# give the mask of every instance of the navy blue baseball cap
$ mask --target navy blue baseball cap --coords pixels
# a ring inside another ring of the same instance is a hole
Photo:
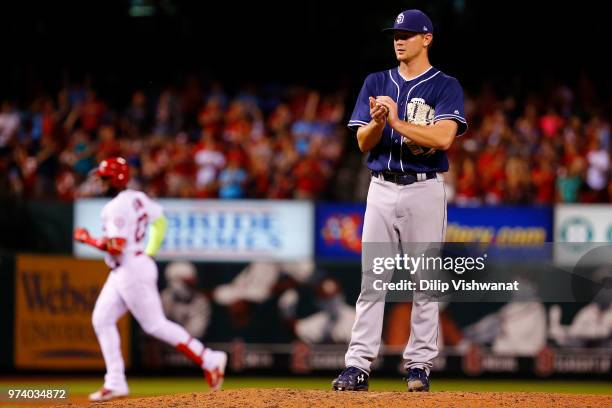
[[[433,25],[429,17],[421,11],[416,9],[412,9],[410,10],[405,10],[397,16],[393,27],[383,29],[382,32],[392,32],[397,30],[414,32],[419,33],[433,33]]]

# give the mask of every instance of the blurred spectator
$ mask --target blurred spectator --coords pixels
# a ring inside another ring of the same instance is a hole
[[[456,202],[461,205],[466,205],[466,206],[479,204],[480,202],[477,196],[476,181],[476,174],[474,162],[469,156],[463,159],[461,167],[460,176],[457,181],[456,194]]]
[[[180,103],[172,88],[169,88],[164,91],[161,94],[158,101],[155,119],[155,124],[153,132],[155,136],[170,137],[175,134],[180,130],[182,123],[180,112]]]
[[[506,173],[505,177],[506,181],[504,202],[514,204],[527,204],[530,198],[529,193],[529,183],[530,177],[528,165],[521,157],[510,157],[506,163]]]
[[[141,91],[137,91],[133,93],[131,101],[123,116],[124,121],[123,124],[126,135],[133,137],[144,134],[149,124],[149,113],[146,105],[147,103],[145,94]]]
[[[15,111],[11,103],[7,101],[2,103],[0,114],[0,149],[2,149],[10,143],[17,133],[20,125],[20,118],[18,112]]]
[[[589,201],[603,201],[605,198],[606,188],[607,188],[610,169],[610,161],[609,152],[605,149],[601,147],[601,144],[598,138],[594,138],[588,151],[586,157],[588,168],[587,167],[586,183],[590,189],[592,194]]]
[[[319,163],[316,159],[316,153],[312,150],[311,153],[303,160],[299,162],[295,168],[294,173],[296,177],[296,192],[295,197],[302,199],[311,199],[316,197],[323,187],[324,179],[323,171]]]
[[[87,132],[93,132],[100,126],[100,122],[105,109],[104,104],[98,100],[95,91],[88,89],[85,100],[80,109],[80,119],[82,128]]]
[[[194,147],[194,161],[196,165],[196,174],[195,185],[197,197],[204,198],[216,197],[218,186],[218,177],[220,172],[226,164],[225,157],[220,147],[214,138],[211,130],[204,129],[199,143]]]
[[[120,155],[122,153],[120,148],[120,144],[116,137],[116,132],[114,128],[110,125],[106,125],[99,128],[98,133],[98,143],[96,149],[96,157],[97,163],[107,157]]]
[[[75,198],[76,194],[76,190],[77,182],[75,174],[71,171],[69,167],[63,167],[58,174],[56,178],[55,185],[56,190],[58,199],[64,201],[71,201]]]
[[[46,136],[41,138],[40,148],[35,157],[35,163],[37,176],[36,185],[36,195],[43,198],[49,198],[54,196],[53,188],[55,187],[55,180],[58,170],[59,163],[57,154],[58,152],[58,147],[56,142],[51,136]]]
[[[504,182],[507,173],[505,167],[506,154],[502,147],[494,143],[500,143],[496,139],[496,134],[491,134],[490,140],[489,144],[478,158],[476,169],[477,180],[481,186],[484,200],[486,204],[500,204],[504,196]]]
[[[165,173],[167,187],[166,194],[170,196],[187,198],[193,195],[193,185],[192,181],[195,174],[195,168],[191,148],[188,143],[186,134],[179,134],[176,138],[174,143],[168,142],[166,149],[169,153],[169,163]]]
[[[83,179],[96,164],[94,157],[94,150],[87,133],[82,130],[76,130],[71,136],[67,146],[60,154],[60,162],[65,165],[73,169],[75,173],[82,177]]]
[[[219,179],[220,186],[219,191],[219,197],[225,199],[235,199],[244,197],[244,186],[246,182],[247,175],[241,166],[241,156],[237,151],[233,151],[228,156],[228,163],[226,168],[222,170]]]
[[[541,204],[549,204],[553,202],[554,198],[555,184],[555,175],[552,169],[551,163],[546,160],[542,160],[537,167],[534,168],[531,172],[531,177],[534,187],[534,203]]]
[[[545,115],[541,117],[539,121],[539,125],[541,132],[544,137],[553,138],[557,136],[559,131],[563,125],[563,119],[556,113],[552,107],[551,107]]]
[[[204,132],[211,135],[215,135],[221,133],[224,114],[221,98],[217,97],[209,97],[206,103],[201,110],[198,116],[198,122]]]
[[[582,184],[581,171],[582,173],[583,161],[579,158],[575,158],[568,168],[563,166],[559,169],[557,181],[558,201],[566,203],[573,203],[578,201],[578,195]]]

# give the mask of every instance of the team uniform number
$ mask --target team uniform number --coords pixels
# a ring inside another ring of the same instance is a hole
[[[144,237],[146,233],[146,228],[148,224],[148,215],[144,212],[138,216],[136,225],[135,234],[135,240],[137,243],[141,242]],[[140,199],[135,199],[133,204],[134,208],[137,212],[144,209],[144,205],[142,203]]]

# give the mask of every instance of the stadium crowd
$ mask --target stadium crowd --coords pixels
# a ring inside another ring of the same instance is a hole
[[[31,198],[58,198],[64,200],[96,195],[99,191],[99,179],[87,176],[99,161],[108,156],[120,155],[126,158],[131,168],[131,187],[144,190],[153,197],[243,198],[314,198],[326,187],[344,147],[345,131],[341,123],[344,116],[344,97],[337,93],[325,95],[310,89],[295,87],[257,91],[245,88],[232,97],[218,84],[213,84],[205,93],[195,79],[179,89],[169,87],[153,97],[135,90],[126,109],[117,110],[98,97],[95,90],[80,86],[63,88],[55,98],[44,96],[36,99],[24,110],[7,102],[3,103],[0,115],[0,166],[3,184],[15,194]]]
[[[10,101],[2,101],[0,113],[0,185],[2,190],[21,197],[65,200],[96,195],[100,190],[95,177],[87,177],[98,161],[108,156],[119,155],[126,157],[132,170],[131,186],[158,197],[239,198],[337,198],[336,190],[354,188],[346,183],[334,182],[334,175],[352,161],[343,159],[358,152],[344,123],[353,103],[342,91],[325,93],[302,87],[245,87],[232,95],[217,82],[203,88],[195,78],[178,87],[168,87],[153,96],[137,89],[125,108],[112,107],[90,87],[79,85],[66,86],[55,96],[39,96],[27,106],[18,106]],[[450,151],[451,170],[446,177],[450,199],[460,205],[513,203],[610,202],[612,198],[612,183],[610,175],[610,126],[589,82],[585,78],[574,90],[562,84],[520,99],[512,96],[499,97],[490,86],[466,95],[466,112],[470,126],[468,133],[457,141]],[[357,161],[359,167],[347,169],[355,178],[364,166]]]
[[[611,109],[599,100],[593,84],[584,75],[574,89],[562,84],[551,84],[544,90],[519,98],[512,96],[498,97],[491,87],[485,86],[480,94],[466,97],[466,112],[471,129],[467,135],[459,140],[450,151],[451,168],[447,178],[453,200],[457,205],[500,204],[546,204],[558,202],[610,202],[612,198],[612,185],[610,159],[610,124],[604,109]]]

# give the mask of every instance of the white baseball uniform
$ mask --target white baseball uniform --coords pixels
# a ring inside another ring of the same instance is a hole
[[[207,354],[213,352],[196,339],[193,339],[183,327],[167,319],[164,314],[157,286],[158,271],[155,261],[145,254],[145,237],[148,226],[163,214],[162,206],[152,201],[145,193],[132,190],[124,190],[105,206],[102,211],[104,238],[122,238],[126,240],[123,253],[117,256],[106,255],[105,260],[112,269],[97,300],[93,313],[92,321],[103,355],[107,370],[104,388],[121,392],[128,391],[124,370],[124,363],[121,353],[119,333],[115,323],[129,310],[145,332],[175,347],[182,344],[201,361],[204,369]]]

